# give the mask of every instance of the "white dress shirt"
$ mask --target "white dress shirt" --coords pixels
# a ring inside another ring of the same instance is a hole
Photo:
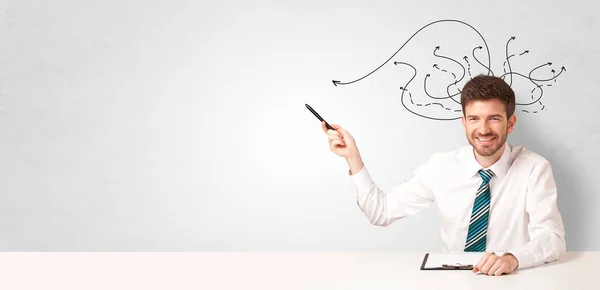
[[[418,167],[412,178],[386,192],[380,189],[374,182],[365,167],[351,177],[357,191],[358,205],[373,225],[386,226],[394,221],[421,211],[436,201],[441,219],[440,234],[445,246],[445,251],[456,252],[464,251],[475,195],[482,181],[477,172],[481,169],[491,169],[495,174],[490,183],[491,196],[486,245],[486,252],[509,252],[517,258],[520,268],[526,268],[557,260],[566,249],[564,228],[561,216],[557,207],[557,190],[550,164],[545,158],[520,146],[507,145],[500,159],[488,168],[482,168],[475,158],[472,146],[466,146],[452,152],[433,154],[427,163]]]

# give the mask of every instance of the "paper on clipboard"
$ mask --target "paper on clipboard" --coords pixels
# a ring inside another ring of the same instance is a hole
[[[444,265],[463,266],[471,265],[473,266],[477,264],[481,258],[485,253],[481,252],[459,252],[457,253],[430,253],[424,266],[426,268],[439,268]]]
[[[467,270],[471,269],[478,264],[480,260],[485,253],[483,252],[439,252],[437,253],[427,253],[424,257],[421,267],[421,270]],[[495,254],[499,256],[503,256],[504,252],[496,252]]]

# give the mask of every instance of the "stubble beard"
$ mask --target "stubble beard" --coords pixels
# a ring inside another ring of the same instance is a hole
[[[507,132],[501,136],[497,135],[498,134],[493,134],[482,136],[480,137],[496,137],[496,140],[500,140],[500,142],[498,142],[493,146],[495,147],[478,147],[476,146],[476,142],[477,142],[474,134],[469,138],[468,139],[470,144],[480,156],[488,157],[493,155],[501,149],[507,138]]]

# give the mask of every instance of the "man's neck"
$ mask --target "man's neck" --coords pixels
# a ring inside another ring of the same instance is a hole
[[[503,145],[497,152],[490,156],[482,156],[478,154],[475,150],[473,150],[475,157],[478,163],[484,168],[488,168],[498,161],[501,157],[508,143],[504,143]]]

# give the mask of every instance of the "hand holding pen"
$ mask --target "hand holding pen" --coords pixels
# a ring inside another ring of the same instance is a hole
[[[327,134],[330,150],[339,156],[345,158],[349,165],[351,174],[354,174],[360,171],[364,165],[355,141],[351,134],[339,125],[329,124],[313,109],[307,104],[304,105],[321,121],[321,129]]]

